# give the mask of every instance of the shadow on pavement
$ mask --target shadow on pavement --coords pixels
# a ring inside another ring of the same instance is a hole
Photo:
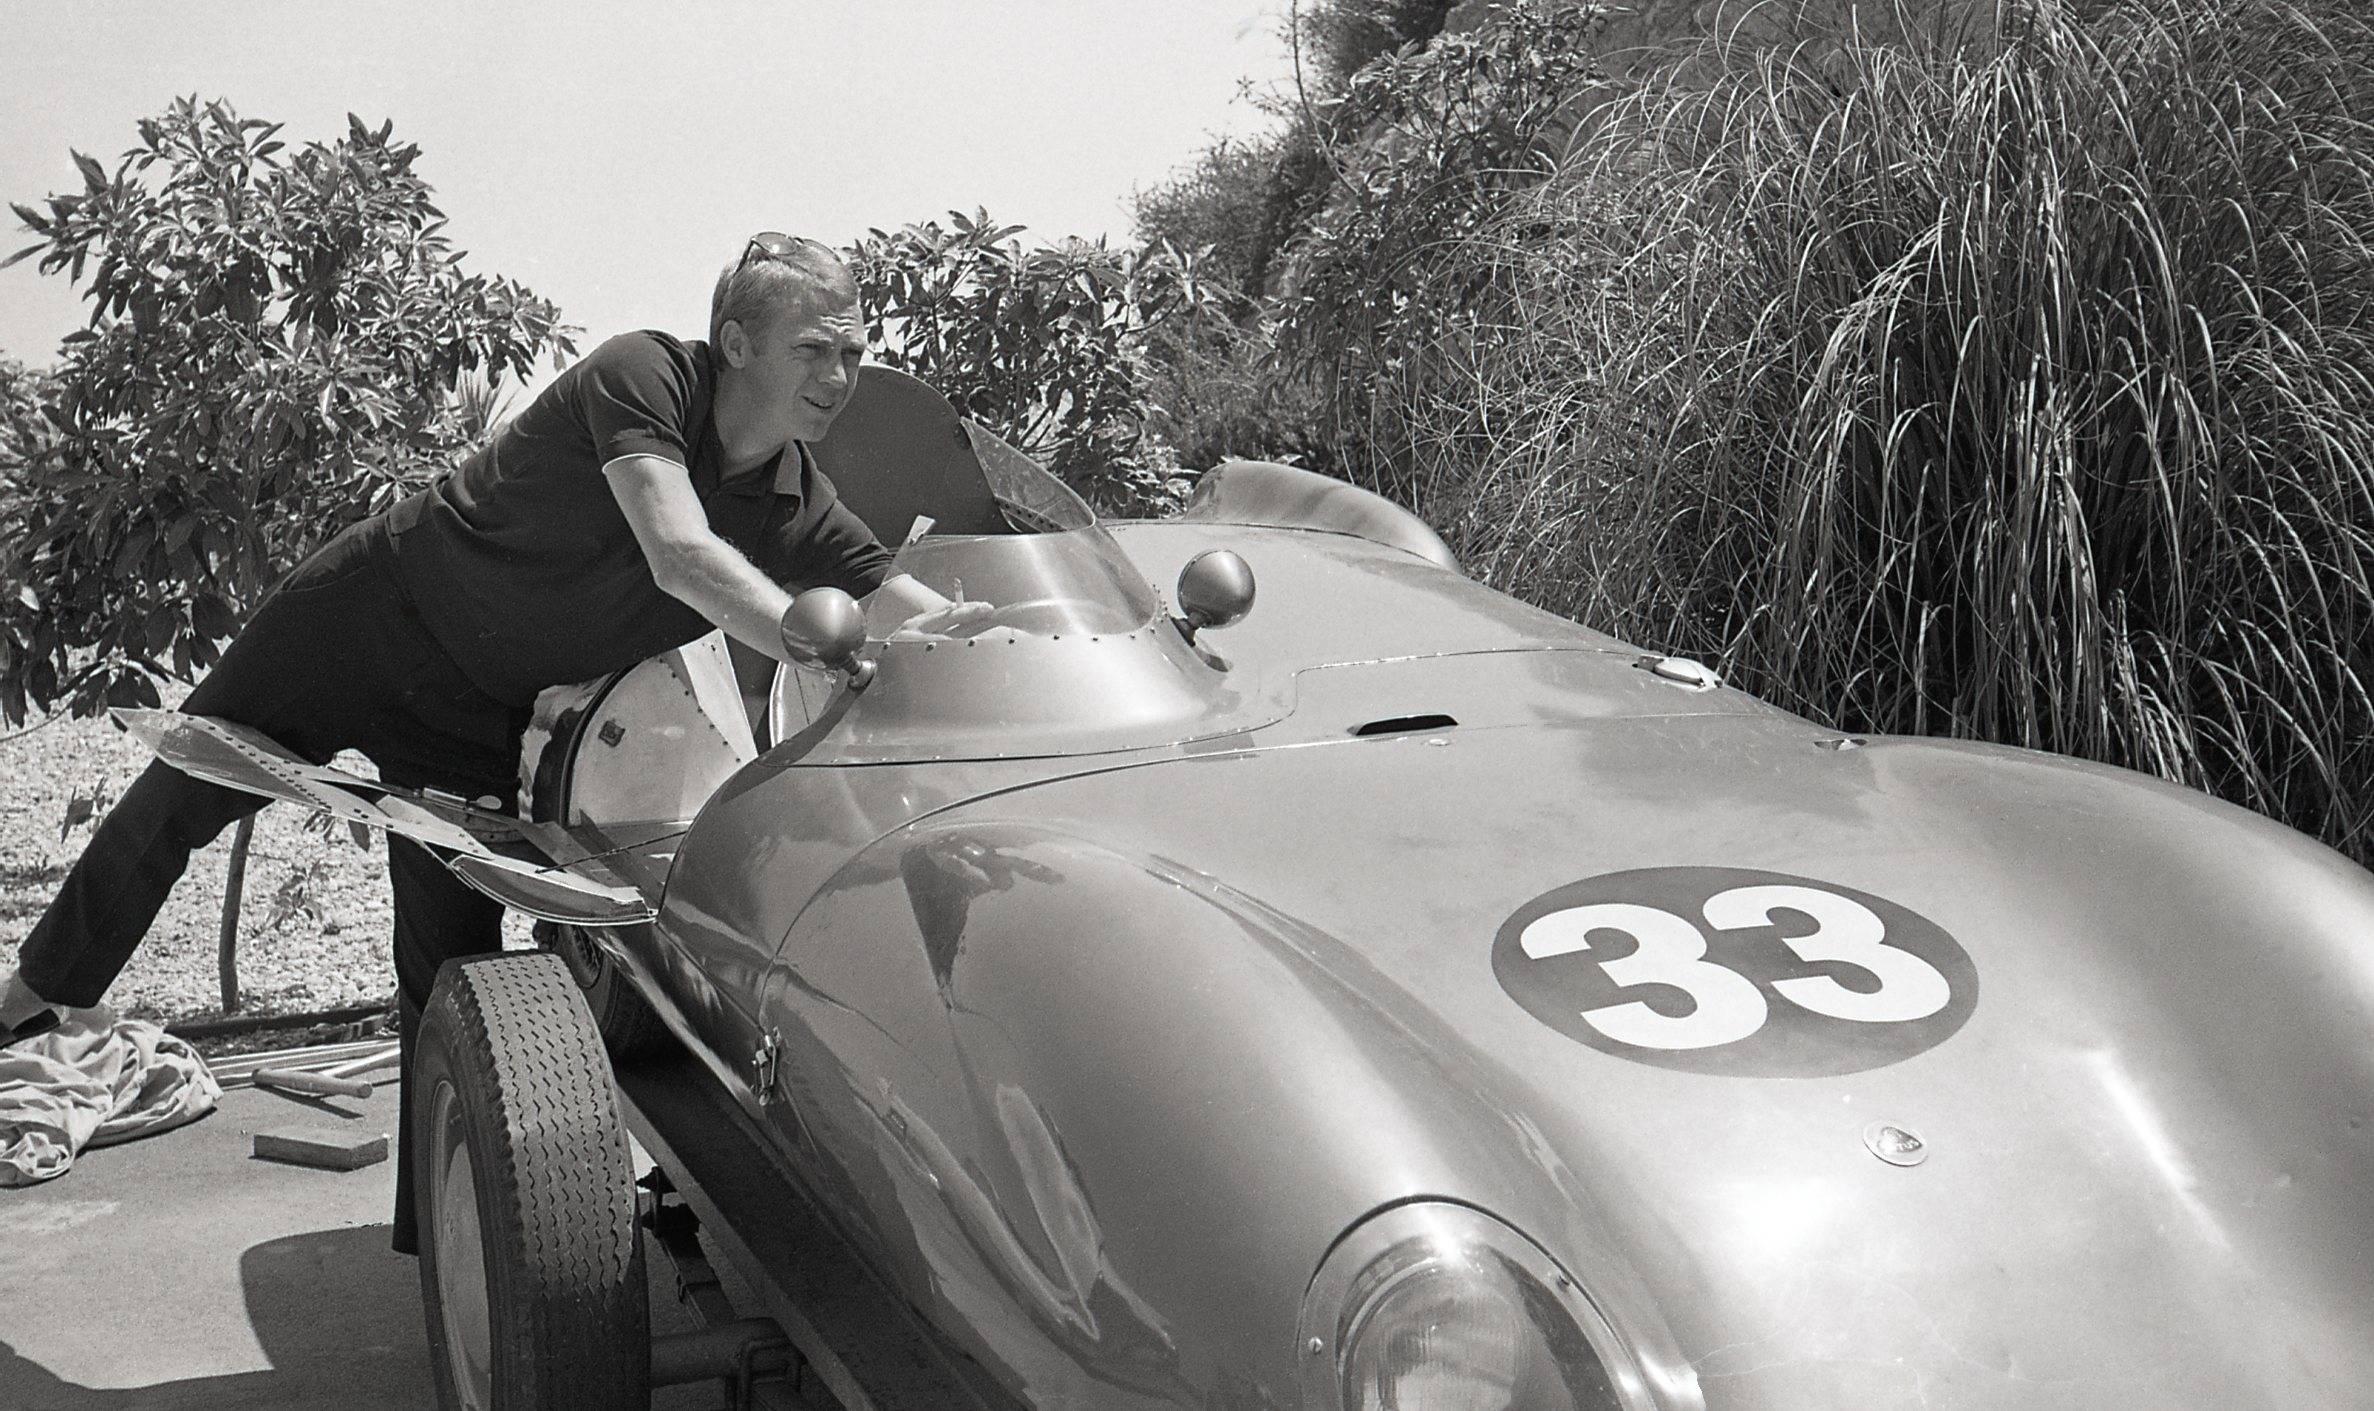
[[[271,1367],[263,1370],[166,1382],[131,1389],[95,1389],[64,1381],[0,1341],[0,1402],[23,1411],[130,1411],[211,1411],[215,1408],[417,1408],[435,1404],[413,1261],[388,1251],[389,1227],[383,1224],[312,1232],[254,1245],[241,1256],[240,1275],[249,1324]],[[157,1318],[174,1317],[172,1288],[158,1287]]]

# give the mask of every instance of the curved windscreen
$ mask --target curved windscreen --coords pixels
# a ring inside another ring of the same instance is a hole
[[[1161,600],[1075,492],[1020,453],[977,426],[966,426],[996,502],[1018,533],[920,538],[899,549],[891,573],[909,575],[950,600],[985,602],[997,610],[990,624],[1039,635],[1121,635],[1147,625],[1163,614]],[[867,599],[867,636],[875,641],[888,637],[912,610],[875,595]]]
[[[1252,679],[1234,677],[1196,651],[1179,632],[1144,573],[1075,493],[1013,448],[968,423],[965,428],[1009,533],[916,536],[896,553],[893,568],[951,600],[988,603],[990,620],[946,634],[897,633],[914,607],[878,592],[865,601],[866,655],[875,668],[862,692],[852,692],[839,674],[787,665],[778,678],[769,715],[774,739],[798,744],[781,762],[808,766],[929,760],[1014,758],[1136,749],[1251,728],[1283,713],[1279,701],[1251,699]]]
[[[1088,527],[1097,522],[1094,512],[1076,492],[1020,451],[976,423],[967,422],[962,425],[993,498],[1014,530],[1021,533],[1057,532]]]
[[[952,601],[984,602],[996,609],[988,625],[1041,635],[1122,635],[1144,626],[1161,614],[1160,601],[1101,526],[1057,534],[974,536],[920,541],[898,552],[891,573],[909,575]],[[866,635],[875,641],[888,637],[914,609],[876,594],[867,600]]]

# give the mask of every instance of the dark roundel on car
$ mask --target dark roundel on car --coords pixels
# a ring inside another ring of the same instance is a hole
[[[1590,1048],[1632,1061],[1682,1071],[1741,1077],[1821,1077],[1864,1071],[1900,1062],[1942,1043],[1960,1029],[1976,1007],[1980,981],[1969,953],[1937,923],[1885,897],[1820,879],[1750,869],[1692,866],[1611,872],[1566,884],[1527,901],[1500,926],[1491,952],[1494,971],[1505,992],[1536,1019]]]

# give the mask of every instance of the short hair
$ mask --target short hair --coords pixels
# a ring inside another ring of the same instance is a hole
[[[740,321],[754,336],[767,318],[812,298],[829,298],[841,303],[857,299],[858,290],[854,275],[841,255],[825,243],[805,237],[787,237],[791,248],[783,254],[759,251],[746,244],[737,258],[720,273],[713,290],[709,335],[713,347],[718,341],[726,321]]]

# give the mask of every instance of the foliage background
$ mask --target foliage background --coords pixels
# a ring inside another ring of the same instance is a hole
[[[2374,554],[2374,38],[2347,4],[2118,0],[2007,4],[1765,7],[1755,24],[1604,63],[1605,18],[1578,4],[1465,5],[1435,41],[1375,54],[1288,109],[1268,167],[1226,147],[1140,200],[1147,232],[1237,231],[1212,262],[1264,282],[1243,346],[1184,405],[1233,452],[1290,456],[1396,496],[1435,521],[1479,578],[1636,642],[1706,658],[1747,690],[1849,729],[1962,735],[2079,754],[2202,786],[2374,859]],[[1304,413],[1263,421],[1241,388]]]
[[[1200,256],[1159,237],[1130,249],[1074,239],[1026,250],[1018,239],[1022,227],[997,224],[984,212],[909,225],[892,234],[874,229],[851,253],[866,313],[870,354],[877,363],[913,374],[947,394],[957,409],[1072,482],[1107,514],[1159,516],[1182,504],[1188,482],[1169,447],[1149,429],[1152,360],[1194,326],[1225,322],[1231,298],[1203,275]]]
[[[138,126],[138,142],[112,168],[76,153],[83,188],[14,210],[37,241],[17,254],[82,285],[91,313],[47,371],[0,363],[0,718],[57,712],[0,741],[10,786],[0,798],[0,909],[20,936],[45,905],[73,855],[74,836],[145,763],[140,747],[86,717],[104,705],[156,705],[179,698],[278,574],[333,533],[451,465],[486,433],[505,381],[571,344],[555,308],[512,281],[463,273],[415,164],[419,149],[352,118],[342,139],[290,148],[273,123],[241,117],[226,103],[185,100]],[[384,995],[387,891],[375,854],[344,847],[285,809],[260,820],[241,915],[252,1007],[316,1009]],[[206,1008],[213,983],[227,836],[193,860],[199,883],[179,889],[110,999],[130,1011],[183,1015]]]
[[[1798,5],[1645,53],[1614,53],[1673,5],[1622,16],[1555,0],[1315,0],[1300,6],[1300,83],[1270,99],[1271,131],[1224,142],[1138,196],[1134,241],[1030,243],[983,211],[872,233],[855,249],[878,360],[916,372],[1119,514],[1165,513],[1196,471],[1231,455],[1290,460],[1381,489],[1434,520],[1478,578],[1649,647],[1701,656],[1750,691],[1848,729],[1963,735],[2074,753],[2205,787],[2374,859],[2374,27],[2339,0],[2107,0]],[[358,310],[320,321],[302,257],[241,264],[232,243],[149,261],[181,303],[105,297],[83,349],[52,374],[0,364],[0,511],[45,569],[0,598],[0,690],[80,704],[200,667],[215,630],[277,563],[483,431],[501,379],[567,333],[524,289],[452,271],[406,148],[366,125],[284,160],[268,127],[195,105],[168,114],[115,174],[86,166],[86,191],[28,215],[58,268],[122,240],[108,213],[142,212],[227,239],[243,217],[193,185],[136,190],[149,170],[211,169],[237,191],[274,179],[290,250],[357,220],[409,254],[338,293]],[[291,459],[239,504],[190,493],[186,470],[243,395],[275,399]],[[468,311],[430,355],[327,351],[360,349],[376,290],[426,286]],[[361,174],[355,204],[309,200],[296,171]],[[190,367],[178,397],[96,365]],[[71,642],[36,635],[57,601],[96,626]],[[242,514],[280,528],[225,546]],[[142,520],[126,486],[178,518]]]

